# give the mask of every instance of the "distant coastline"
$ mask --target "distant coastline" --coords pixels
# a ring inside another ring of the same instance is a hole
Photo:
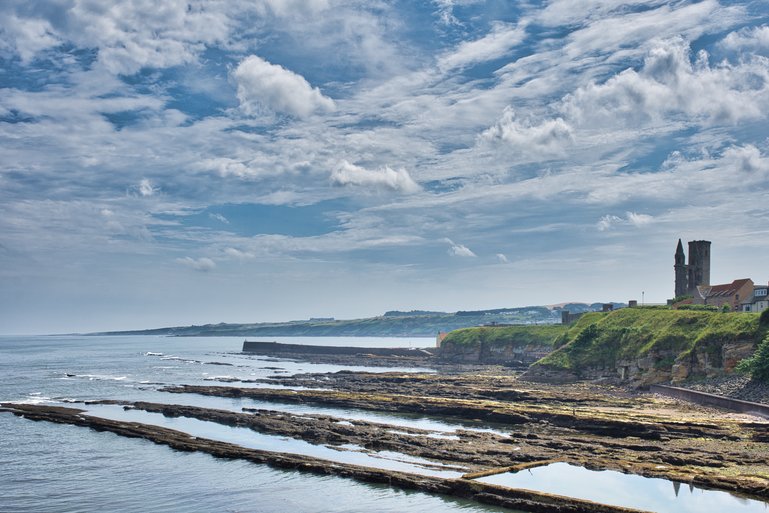
[[[554,306],[532,306],[472,311],[458,311],[453,313],[420,311],[390,311],[381,316],[360,319],[340,320],[329,318],[320,318],[274,323],[226,323],[169,327],[151,329],[90,333],[87,335],[159,335],[183,337],[188,336],[242,336],[246,337],[269,336],[337,336],[435,337],[437,333],[474,326],[516,324],[552,324],[561,323],[561,311],[576,313],[601,310],[603,303],[567,303]],[[624,306],[621,302],[613,305]]]

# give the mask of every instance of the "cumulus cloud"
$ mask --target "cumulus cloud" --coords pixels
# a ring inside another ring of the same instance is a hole
[[[305,118],[317,112],[331,112],[335,110],[335,104],[333,100],[323,95],[317,87],[313,88],[304,77],[280,66],[266,61],[255,55],[251,55],[240,62],[233,75],[237,83],[237,95],[241,108],[246,114],[253,115],[262,114],[266,110],[299,118]]]
[[[503,254],[501,253],[497,253],[496,256],[498,262],[503,263],[509,263],[509,261],[507,257]]]
[[[385,189],[405,193],[413,193],[420,190],[420,186],[416,183],[405,169],[401,168],[395,170],[387,166],[374,170],[368,169],[352,164],[344,159],[335,170],[333,170],[330,177],[333,184],[341,186],[359,186],[377,189]]]
[[[725,62],[713,67],[709,63],[709,55],[701,50],[693,61],[689,44],[679,37],[659,43],[649,51],[640,70],[628,69],[614,76],[602,84],[592,83],[565,97],[562,107],[568,118],[580,126],[600,128],[622,126],[634,127],[659,124],[669,119],[680,119],[685,122],[694,122],[702,124],[733,123],[743,120],[760,118],[769,102],[769,63],[765,60],[753,60],[732,64]]]
[[[626,212],[625,218],[614,215],[605,215],[598,221],[597,225],[598,231],[607,231],[612,229],[616,226],[632,226],[638,228],[651,224],[654,220],[653,216],[632,212]]]
[[[209,44],[226,39],[229,31],[229,21],[225,13],[215,6],[201,3],[191,3],[185,0],[169,0],[159,3],[146,0],[105,4],[98,0],[80,0],[65,13],[70,29],[69,37],[80,46],[98,49],[98,60],[111,73],[131,75],[146,67],[160,68],[179,65],[196,61],[198,56]]]
[[[539,124],[534,124],[529,120],[520,121],[516,118],[514,110],[508,106],[504,111],[502,116],[497,123],[480,134],[480,140],[486,142],[503,142],[524,153],[534,153],[539,155],[556,154],[562,154],[566,147],[572,143],[574,138],[572,127],[561,118],[543,121]]]
[[[0,49],[7,53],[14,53],[19,56],[23,64],[28,64],[40,51],[60,45],[61,39],[47,20],[34,18],[21,18],[12,14],[0,28]]]
[[[214,270],[216,266],[215,262],[209,258],[203,257],[196,259],[189,257],[185,257],[183,258],[177,258],[176,261],[181,264],[189,267],[197,271],[204,272],[208,272]]]
[[[769,54],[769,26],[764,25],[759,27],[748,27],[729,34],[720,42],[719,46],[724,49],[733,51],[744,52],[756,52],[765,55]]]
[[[474,252],[467,247],[461,244],[454,243],[451,239],[447,238],[443,240],[448,243],[450,247],[447,251],[448,255],[453,257],[468,258],[473,258],[477,256]]]

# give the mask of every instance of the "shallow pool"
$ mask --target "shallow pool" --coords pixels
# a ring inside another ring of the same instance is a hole
[[[514,488],[519,488],[572,497],[608,504],[662,513],[766,513],[769,509],[769,503],[736,496],[727,492],[698,488],[687,484],[656,478],[650,478],[608,470],[596,471],[573,465],[559,462],[515,472],[499,474],[477,479],[482,482]]]

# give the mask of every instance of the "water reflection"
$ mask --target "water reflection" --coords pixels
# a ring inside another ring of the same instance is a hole
[[[689,484],[687,492],[681,490],[681,483],[662,479],[646,477],[612,471],[595,471],[564,463],[555,463],[512,473],[506,473],[480,478],[484,482],[514,488],[520,488],[567,496],[620,506],[662,513],[764,513],[769,511],[769,504],[762,501],[738,497],[727,492],[699,488]]]
[[[305,455],[330,461],[446,478],[457,478],[467,470],[454,468],[424,459],[388,451],[367,451],[360,447],[352,446],[335,448],[328,446],[312,444],[304,441],[281,436],[259,433],[247,428],[229,426],[207,421],[183,417],[166,417],[160,414],[131,409],[126,410],[121,407],[112,405],[88,405],[88,415],[116,420],[138,422],[178,430],[197,437],[236,444],[244,447],[275,452]]]

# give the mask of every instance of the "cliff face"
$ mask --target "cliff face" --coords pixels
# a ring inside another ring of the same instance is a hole
[[[566,327],[559,325],[524,325],[518,326],[484,327],[462,329],[449,333],[440,345],[439,358],[446,361],[461,363],[475,363],[526,366],[542,358],[552,351],[555,338],[566,331]]]
[[[670,382],[675,383],[694,378],[713,377],[730,373],[741,360],[751,355],[766,328],[760,326],[757,314],[658,310],[642,309],[623,309],[609,314],[592,314],[587,319],[582,319],[559,340],[560,348],[535,364],[522,377],[534,381],[560,382],[600,379],[628,383],[638,386]]]

